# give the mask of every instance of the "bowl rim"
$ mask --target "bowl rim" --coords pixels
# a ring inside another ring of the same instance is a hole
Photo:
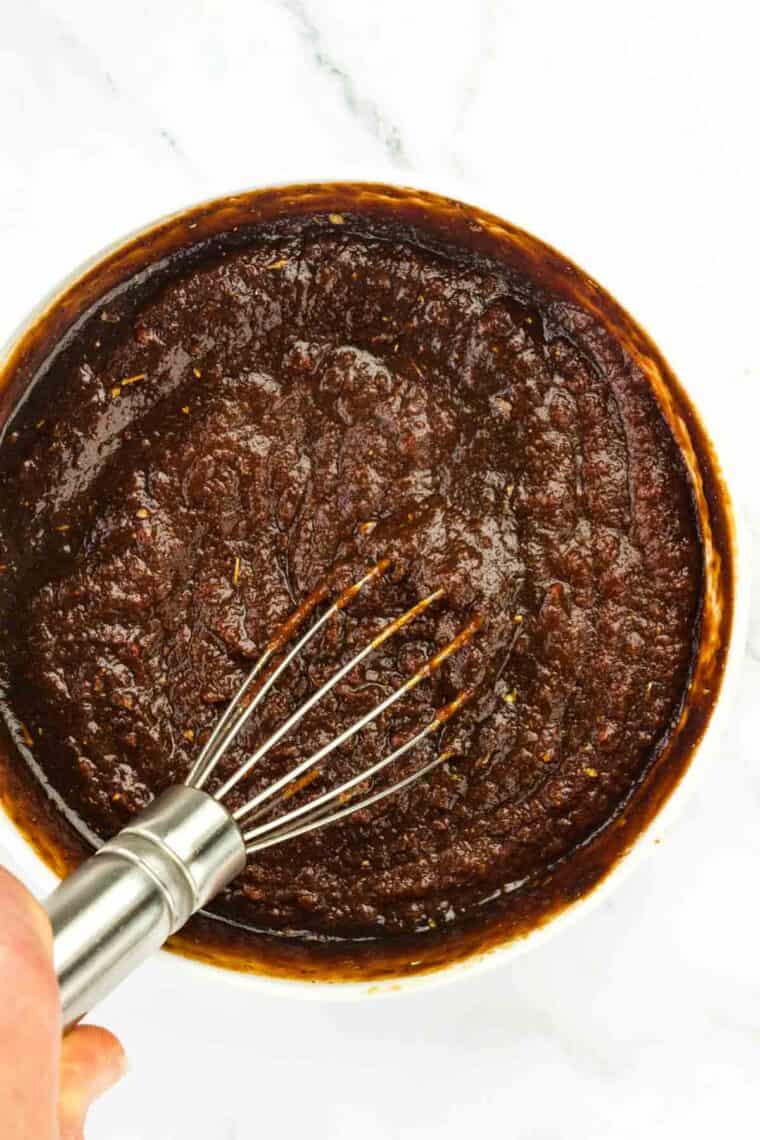
[[[678,379],[694,407],[713,450],[714,462],[723,480],[728,518],[732,524],[730,536],[734,578],[733,605],[725,667],[713,708],[701,738],[694,744],[687,766],[662,805],[596,885],[528,932],[425,972],[373,980],[315,980],[234,969],[164,949],[145,966],[164,979],[195,978],[195,985],[222,977],[237,988],[309,1000],[354,1000],[368,996],[395,995],[432,988],[500,966],[548,942],[606,901],[658,846],[661,851],[700,777],[710,763],[728,723],[739,684],[749,621],[751,576],[750,545],[747,526],[732,490],[738,483],[730,448],[678,372]],[[475,204],[501,218],[503,207],[492,201],[493,192],[474,191],[461,180],[449,177],[429,179],[416,175],[413,188],[397,180],[397,172],[385,170],[375,177],[350,171],[328,177],[268,182],[198,200],[143,224],[92,254],[49,290],[12,332],[0,350],[0,370],[27,333],[76,281],[124,246],[193,209],[253,191],[327,182],[376,183],[395,189],[415,189]],[[25,883],[41,897],[56,887],[59,877],[32,847],[0,801],[0,854],[8,854]],[[634,322],[649,333],[637,316]]]

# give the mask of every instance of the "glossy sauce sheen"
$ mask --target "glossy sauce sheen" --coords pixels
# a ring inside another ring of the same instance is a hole
[[[462,689],[477,689],[470,703],[391,773],[396,780],[445,750],[451,758],[425,781],[343,823],[257,854],[244,874],[210,909],[234,922],[251,949],[276,934],[303,948],[367,940],[380,951],[395,939],[413,945],[479,921],[494,906],[517,915],[535,886],[612,821],[646,772],[680,712],[690,674],[703,591],[700,532],[686,466],[643,373],[592,315],[513,267],[431,242],[394,221],[367,221],[358,213],[281,220],[227,249],[222,244],[176,260],[97,310],[53,361],[8,430],[0,451],[4,686],[6,717],[22,722],[37,763],[76,818],[100,838],[111,835],[165,786],[183,779],[215,720],[272,634],[304,597],[328,580],[331,597],[383,557],[393,566],[329,624],[224,760],[210,787],[218,786],[285,716],[388,621],[442,585],[446,596],[364,662],[263,762],[229,801],[234,808],[381,700],[477,615],[482,631],[378,724],[356,737],[288,807],[367,767],[429,720]],[[213,923],[200,921],[194,937],[213,941]]]

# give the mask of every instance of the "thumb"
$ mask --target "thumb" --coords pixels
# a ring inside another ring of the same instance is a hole
[[[86,1115],[92,1103],[104,1092],[118,1081],[126,1071],[126,1060],[122,1047],[116,1038],[106,1030],[93,1026],[79,1026],[63,1038],[61,1056],[59,1102],[58,1109],[61,1140],[83,1140],[83,1131]]]

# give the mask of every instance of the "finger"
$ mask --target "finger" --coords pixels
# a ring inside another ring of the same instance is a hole
[[[31,1136],[45,1140],[52,1140],[55,1134],[58,1069],[60,1049],[60,1002],[58,986],[52,963],[52,934],[45,912],[18,880],[0,867],[0,1066],[0,1117],[3,1122],[3,1140],[27,1140]]]
[[[85,1118],[92,1103],[104,1092],[119,1080],[126,1070],[125,1054],[118,1040],[107,1030],[93,1026],[80,1026],[66,1035],[62,1043],[58,1117],[61,1140],[82,1140]]]
[[[42,906],[18,879],[0,865],[0,904],[3,908],[3,914],[15,915],[19,923],[20,931],[24,936],[29,935],[45,949],[48,958],[52,959],[53,937],[50,922],[46,912]],[[2,923],[4,929],[0,933],[0,937],[9,933],[6,923]]]

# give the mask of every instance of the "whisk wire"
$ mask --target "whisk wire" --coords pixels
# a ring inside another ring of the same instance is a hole
[[[421,665],[410,677],[384,699],[307,758],[246,801],[232,813],[250,853],[325,826],[386,798],[429,773],[452,753],[443,753],[402,779],[355,802],[355,790],[407,754],[444,724],[473,693],[465,689],[436,713],[428,723],[373,765],[311,800],[271,819],[256,823],[320,775],[322,762],[438,669],[445,660],[464,646],[483,624],[477,615],[459,633]],[[285,649],[289,640],[325,596],[326,587],[322,587],[307,599],[269,642],[204,745],[187,778],[185,784],[201,790],[236,737],[286,669],[333,616],[345,607],[367,584],[381,577],[392,563],[384,558],[347,589],[322,613],[261,681],[262,670]],[[446,594],[443,588],[438,588],[381,628],[371,641],[337,670],[283,722],[212,794],[219,803],[249,774],[256,764],[364,659]],[[335,805],[347,801],[348,805],[334,810]]]
[[[349,815],[354,814],[400,791],[411,784],[421,779],[450,758],[451,753],[441,753],[431,761],[390,786],[379,790],[358,801],[353,801],[343,808],[327,816],[321,815],[315,819],[309,819],[305,822],[257,841],[255,831],[245,834],[246,850],[249,855],[264,849],[331,824]]]
[[[419,731],[373,765],[336,787],[328,790],[313,800],[294,809],[275,819],[244,832],[245,841],[257,840],[273,831],[280,835],[291,834],[291,825],[306,814],[310,822],[323,814],[323,808],[343,799],[358,785],[369,780],[402,757],[418,745],[433,732],[441,727],[472,695],[472,691],[464,691],[442,709]],[[405,784],[401,781],[387,789],[388,794]],[[359,810],[360,803],[352,804],[352,810]],[[423,774],[420,770],[411,775],[415,777]]]
[[[339,669],[289,717],[275,731],[238,769],[215,794],[215,798],[222,799],[248,774],[259,760],[265,755],[333,688],[372,652],[431,605],[435,601],[443,596],[444,591],[440,588],[417,603],[398,618],[384,627],[376,637]],[[242,808],[233,814],[237,820],[250,808],[255,808],[262,800],[274,794],[283,786],[311,765],[346,741],[402,695],[401,690],[387,698],[383,707],[367,715],[336,738],[311,760],[306,761],[286,777],[276,781]],[[313,632],[313,626],[264,684],[261,689],[268,691],[277,676],[294,657]]]
[[[325,588],[315,592],[296,612],[280,633],[269,642],[225,712],[217,723],[185,781],[189,785],[201,790],[233,741],[283,672],[324,625],[370,582],[383,575],[391,563],[385,559],[377,563],[359,580],[341,593],[335,601],[307,631],[271,673],[249,701],[245,698],[265,665],[283,645],[289,635],[309,614],[324,596]]]
[[[301,776],[306,771],[313,768],[334,751],[379,717],[443,663],[463,642],[460,633],[387,697],[312,755],[303,761],[288,773],[268,786],[232,814],[237,822],[241,822],[246,816]],[[389,636],[387,628],[356,658],[334,676],[312,699],[315,704],[327,689],[359,660]],[[437,591],[391,624],[397,629],[411,620],[443,592]],[[476,624],[471,622],[466,631],[474,632]],[[430,732],[437,722],[437,718],[431,723]]]

